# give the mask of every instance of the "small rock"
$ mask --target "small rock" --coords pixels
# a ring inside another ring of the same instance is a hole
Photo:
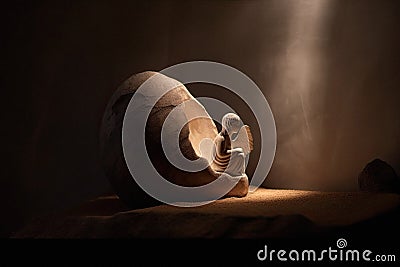
[[[387,163],[379,159],[376,159],[368,163],[358,177],[358,181],[360,190],[364,191],[375,192],[400,193],[400,179],[397,175],[394,169]]]

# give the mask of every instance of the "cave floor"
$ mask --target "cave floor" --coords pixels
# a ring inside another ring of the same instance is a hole
[[[400,196],[396,194],[359,192],[330,192],[266,189],[260,188],[254,192],[243,198],[225,198],[203,206],[190,208],[185,208],[163,205],[142,209],[130,210],[114,195],[100,197],[84,203],[67,214],[37,218],[18,232],[14,237],[71,238],[145,237],[156,238],[189,238],[193,237],[202,238],[234,237],[241,238],[278,237],[288,237],[329,233],[333,229],[351,229],[358,224],[367,225],[370,221],[376,226],[375,220],[387,226],[388,221],[395,222],[398,218],[398,212],[400,205]],[[392,220],[393,214],[396,214],[396,220]],[[385,215],[392,216],[386,219]]]

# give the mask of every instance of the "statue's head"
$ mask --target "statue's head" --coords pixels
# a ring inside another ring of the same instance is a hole
[[[226,130],[229,135],[235,134],[235,133],[239,132],[240,128],[243,126],[243,122],[242,121],[238,115],[233,113],[228,113],[222,117],[222,128]]]

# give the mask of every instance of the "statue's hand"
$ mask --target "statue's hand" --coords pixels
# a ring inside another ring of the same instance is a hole
[[[244,153],[243,149],[239,147],[238,148],[234,148],[234,149],[227,150],[227,153],[231,153],[235,152],[240,153]]]

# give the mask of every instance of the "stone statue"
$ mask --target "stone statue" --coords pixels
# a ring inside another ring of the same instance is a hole
[[[227,113],[222,119],[222,129],[215,139],[215,157],[213,163],[213,169],[218,172],[224,172],[234,177],[241,176],[245,176],[246,161],[246,157],[253,149],[253,140],[249,126],[243,124],[243,123],[239,116],[233,113]]]

